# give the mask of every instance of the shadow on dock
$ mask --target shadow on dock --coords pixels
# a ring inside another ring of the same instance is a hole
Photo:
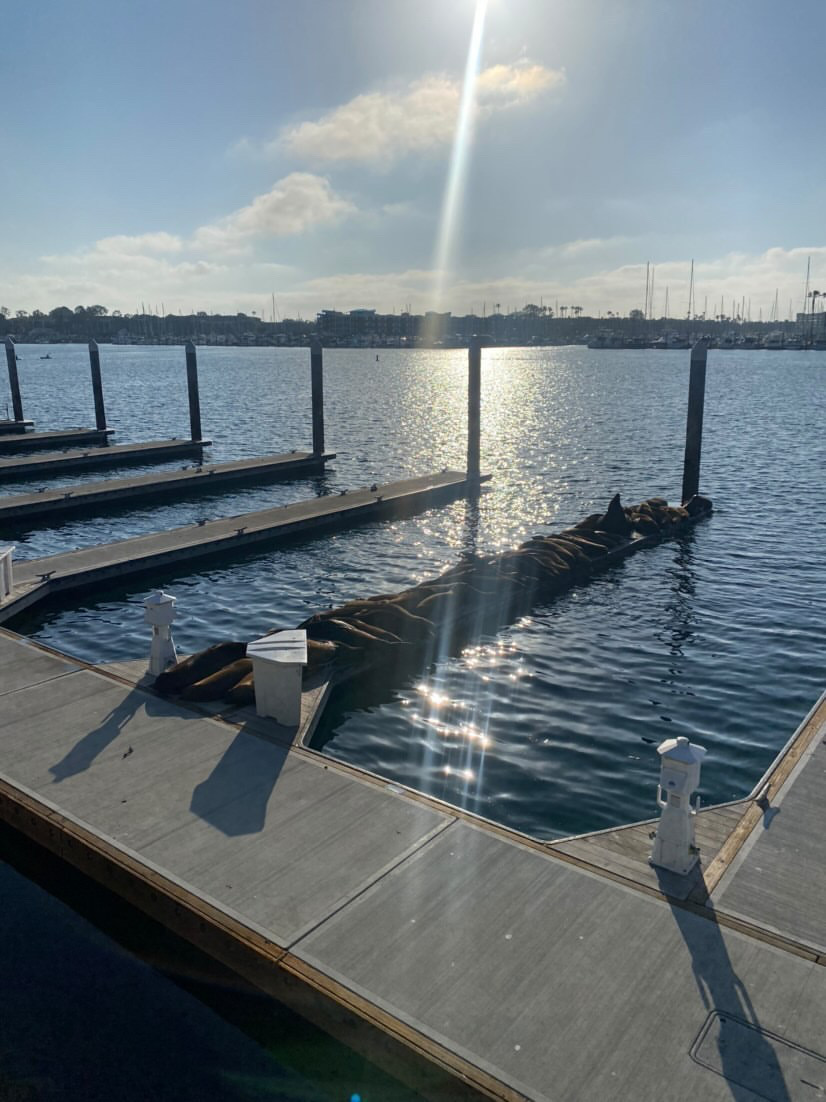
[[[756,1096],[776,1102],[792,1102],[777,1054],[759,1019],[748,990],[733,967],[715,912],[708,906],[701,917],[675,902],[669,902],[674,921],[690,954],[692,971],[702,1001],[708,1012],[708,1017],[690,1052],[694,1061],[724,1078],[734,1102],[752,1102]],[[667,872],[656,869],[663,893],[668,894]]]
[[[229,837],[260,833],[265,825],[268,804],[287,758],[290,747],[258,739],[253,725],[243,725],[207,778],[194,789],[190,806],[191,812]]]
[[[148,716],[166,717],[170,715],[171,709],[165,701],[148,693],[142,689],[135,688],[108,714],[100,724],[81,739],[60,761],[49,767],[55,784],[88,770],[98,756],[126,730],[142,706]],[[201,715],[181,709],[173,714],[182,718],[203,719]],[[132,753],[134,748],[127,746],[124,750],[124,758]]]

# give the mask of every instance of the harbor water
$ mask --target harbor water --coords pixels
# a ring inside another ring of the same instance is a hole
[[[826,352],[709,352],[701,488],[714,500],[714,515],[680,538],[641,552],[504,629],[381,691],[339,692],[325,714],[314,743],[322,752],[543,839],[594,830],[655,815],[656,742],[684,733],[708,748],[701,792],[704,804],[747,795],[823,688],[826,665],[823,471],[826,464]],[[149,651],[141,602],[158,585],[179,599],[175,638],[182,653],[228,638],[248,640],[355,597],[392,592],[442,572],[464,552],[499,550],[602,510],[616,491],[629,503],[655,495],[677,501],[681,482],[688,376],[688,352],[563,348],[484,350],[482,373],[482,468],[494,476],[477,503],[464,501],[411,518],[356,528],[103,590],[19,618],[9,627],[93,663],[133,659]],[[326,443],[338,456],[324,475],[64,522],[56,527],[2,533],[25,559],[438,470],[465,466],[466,351],[363,349],[325,352]],[[311,427],[307,349],[199,348],[202,422],[211,460],[222,461],[310,447]],[[107,416],[117,443],[189,435],[183,348],[101,347]],[[94,424],[87,352],[82,346],[19,346],[24,413],[41,429]],[[114,477],[109,471],[42,482],[48,486]],[[0,486],[2,494],[31,492],[31,484]],[[2,867],[3,884],[18,874]]]

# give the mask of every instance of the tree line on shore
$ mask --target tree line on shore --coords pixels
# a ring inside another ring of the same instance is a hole
[[[266,320],[254,313],[219,314],[200,311],[191,314],[123,313],[98,304],[71,308],[61,305],[47,312],[39,310],[13,312],[0,305],[0,338],[10,335],[18,342],[39,343],[95,341],[120,343],[177,344],[192,338],[202,343],[269,345],[303,344],[317,336],[327,345],[462,344],[476,334],[495,344],[578,343],[605,326],[624,336],[637,335],[652,339],[671,329],[697,336],[705,334],[714,336],[731,329],[760,336],[772,329],[792,328],[795,323],[752,322],[736,317],[646,318],[640,310],[632,310],[627,317],[611,311],[598,318],[583,314],[582,308],[560,308],[559,314],[548,308],[531,304],[509,313],[454,315],[449,312],[420,314],[407,313],[381,314],[370,309],[347,312],[323,310],[313,319]]]

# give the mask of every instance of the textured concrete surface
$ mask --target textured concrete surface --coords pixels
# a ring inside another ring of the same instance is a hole
[[[826,955],[826,713],[807,753],[803,756],[776,799],[763,811],[763,817],[712,895],[713,904],[719,910],[783,935]]]

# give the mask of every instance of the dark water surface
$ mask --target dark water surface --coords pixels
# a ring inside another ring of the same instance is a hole
[[[0,1015],[0,1099],[7,1102],[314,1102],[422,1102],[421,1097],[275,1002],[254,991],[240,979],[6,827],[0,830],[0,887],[0,974],[3,984],[3,1011]]]
[[[317,738],[323,751],[543,838],[589,830],[652,816],[657,767],[654,743],[684,733],[708,747],[701,794],[707,803],[747,794],[822,689],[826,662],[826,571],[823,567],[826,353],[710,352],[702,486],[715,501],[715,514],[681,539],[638,554],[588,584],[402,684],[334,700]],[[179,598],[175,638],[182,653],[228,637],[247,639],[353,597],[394,591],[444,570],[465,550],[493,550],[577,521],[620,491],[627,503],[657,494],[676,501],[680,487],[688,374],[687,352],[604,352],[573,348],[485,351],[483,361],[482,461],[495,477],[477,506],[464,501],[411,519],[375,524],[152,580]],[[267,1016],[235,1007],[229,995],[215,1000],[161,979],[7,866],[0,866],[3,974],[24,992],[18,1032],[6,1022],[0,1034],[0,1084],[11,1066],[19,1083],[28,1076],[58,1077],[55,1059],[89,1043],[89,1059],[101,1062],[100,1088],[57,1089],[56,1097],[104,1097],[116,1074],[94,1037],[84,1042],[78,1031],[100,1027],[136,1084],[131,1097],[164,1097],[196,1097],[183,1086],[188,1075],[203,1097],[343,1098],[368,1083],[364,1101],[392,1094],[346,1071],[331,1085],[294,1072],[251,1024]],[[325,476],[68,522],[52,529],[2,533],[28,558],[398,478],[465,464],[466,352],[332,351],[325,355],[327,443],[339,456]],[[226,460],[310,446],[309,358],[305,350],[201,349],[199,353],[203,431],[215,441],[208,458]],[[102,347],[106,407],[118,442],[189,435],[183,349]],[[149,652],[141,604],[151,587],[143,582],[77,599],[70,606],[20,618],[12,627],[80,658],[101,662],[134,658]],[[87,354],[80,346],[41,348],[19,347],[24,412],[42,429],[94,424]],[[179,1075],[157,1048],[167,1036],[181,1036]],[[312,1040],[319,1068],[340,1058]],[[42,483],[52,485],[114,476],[110,471]],[[28,492],[28,484],[11,484],[0,493]],[[77,1021],[60,1019],[76,1001]]]

